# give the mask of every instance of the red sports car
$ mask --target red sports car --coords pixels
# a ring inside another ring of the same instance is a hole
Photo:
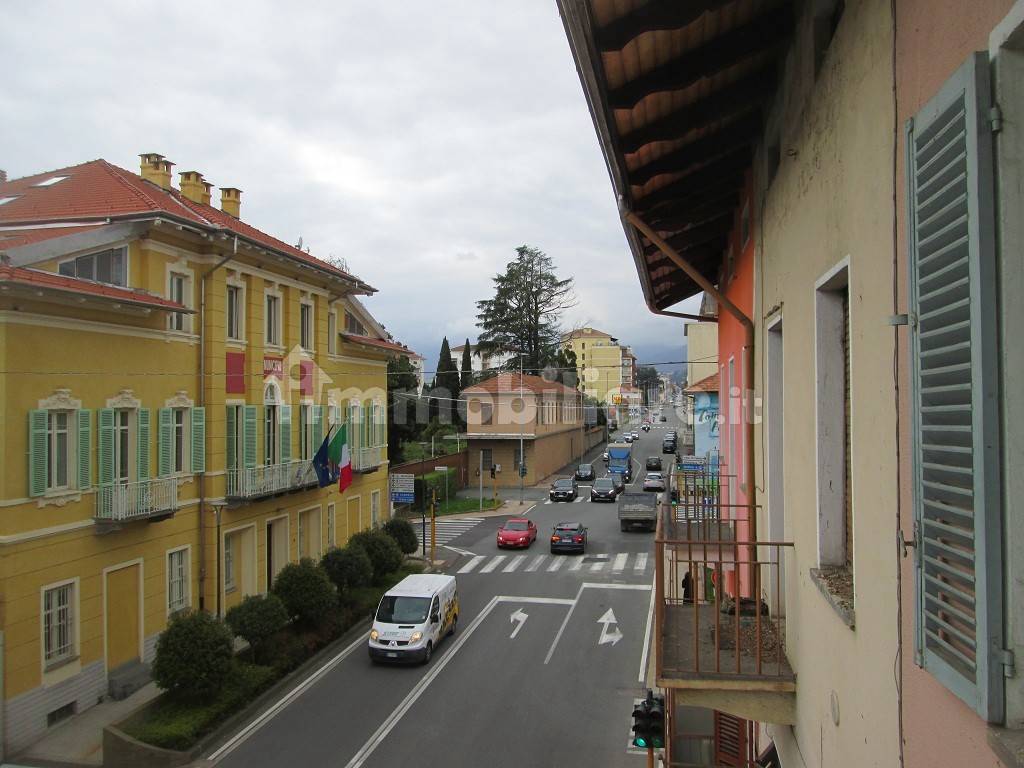
[[[537,529],[535,524],[527,518],[511,518],[505,522],[504,526],[497,531],[497,548],[510,547],[517,547],[528,548],[537,538]]]

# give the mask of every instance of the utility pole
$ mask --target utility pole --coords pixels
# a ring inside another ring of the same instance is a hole
[[[479,511],[483,512],[483,486],[484,482],[483,471],[483,458],[484,452],[480,449],[479,464]]]
[[[520,489],[519,500],[521,506],[524,502],[524,493],[525,461],[524,450],[523,419],[525,411],[525,402],[523,394],[523,355],[520,350],[520,390],[519,397],[521,409],[519,416],[519,465],[518,469],[520,480]]]

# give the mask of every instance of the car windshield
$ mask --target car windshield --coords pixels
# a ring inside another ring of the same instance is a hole
[[[504,529],[514,531],[523,531],[528,530],[528,524],[524,521],[510,521],[505,524]]]
[[[662,479],[660,473],[656,473],[652,472],[647,474],[647,479],[650,480],[660,480]]]
[[[386,595],[382,599],[376,615],[376,620],[383,623],[402,624],[420,624],[426,620],[430,602],[430,598]]]
[[[572,480],[568,479],[560,479],[555,482],[553,487],[563,489],[572,487]]]
[[[578,470],[582,473],[589,473],[592,469],[591,465],[587,464],[580,464]]]
[[[606,490],[610,489],[614,487],[613,481],[609,478],[600,478],[594,483],[594,488],[600,490]]]

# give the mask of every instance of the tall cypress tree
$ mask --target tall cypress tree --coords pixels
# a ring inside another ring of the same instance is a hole
[[[455,403],[461,391],[459,373],[452,358],[448,339],[444,336],[435,375],[435,396],[441,398],[438,403],[439,410],[443,413],[452,414],[456,412]],[[443,421],[449,422],[450,418]]]
[[[468,338],[466,338],[461,361],[461,368],[460,383],[461,389],[465,389],[473,384],[473,377],[471,355],[471,346]]]

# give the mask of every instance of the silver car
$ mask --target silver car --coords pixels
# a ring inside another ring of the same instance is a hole
[[[665,491],[666,487],[664,479],[660,472],[648,472],[645,476],[643,484],[643,490],[653,492],[661,492]]]

